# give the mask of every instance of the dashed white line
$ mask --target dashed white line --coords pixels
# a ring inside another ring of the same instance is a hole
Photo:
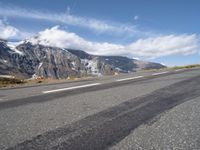
[[[174,71],[176,71],[176,72],[184,70],[185,69],[178,69]]]
[[[42,91],[42,93],[47,94],[48,93],[52,93],[56,92],[65,91],[76,89],[85,88],[86,87],[90,87],[102,84],[103,83],[91,83],[93,84],[88,84],[84,85],[76,86],[65,88],[58,89],[46,91]],[[137,76],[128,78],[118,79],[116,80],[117,82],[124,81],[132,80],[145,77],[146,76]],[[163,72],[153,73],[152,76],[154,76],[168,73],[170,71],[167,71]],[[181,70],[177,70],[175,71],[179,71]]]
[[[144,77],[145,76],[138,76],[134,77],[126,78],[115,80],[119,82],[121,81],[124,81],[136,79]]]
[[[154,76],[164,74],[168,73],[170,71],[166,71],[164,72],[160,72],[152,74],[152,76]]]
[[[43,91],[42,93],[47,94],[48,93],[52,93],[56,92],[65,91],[76,89],[85,88],[86,87],[90,87],[102,84],[100,83],[92,83],[94,84],[89,84],[77,86],[65,88],[52,90],[47,91]]]
[[[181,71],[179,70],[175,70],[175,72]]]

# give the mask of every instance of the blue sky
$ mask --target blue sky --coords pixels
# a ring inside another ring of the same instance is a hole
[[[199,15],[200,13],[200,0],[194,0],[124,0],[56,0],[0,0],[0,32],[3,37],[12,40],[20,40],[29,37],[41,31],[41,38],[48,38],[49,34],[54,36],[55,38],[48,39],[52,45],[56,43],[61,44],[56,46],[77,48],[82,49],[90,53],[104,55],[121,55],[131,57],[136,57],[142,59],[163,63],[170,66],[177,65],[183,65],[187,64],[200,63],[199,47],[200,25]]]

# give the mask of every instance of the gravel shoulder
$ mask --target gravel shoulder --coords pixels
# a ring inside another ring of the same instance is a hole
[[[199,150],[200,148],[200,96],[194,99],[177,106],[170,110],[158,116],[151,121],[147,123],[140,126],[136,129],[129,135],[121,141],[109,149],[113,150],[128,150],[133,149],[142,150],[146,149],[153,150],[166,150],[170,149],[183,150],[190,150],[188,149]]]

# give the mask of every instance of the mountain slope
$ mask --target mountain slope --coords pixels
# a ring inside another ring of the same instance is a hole
[[[4,41],[5,40],[0,40],[0,74],[5,75],[12,75],[23,78],[28,78],[40,76],[47,78],[57,78],[78,77],[92,75],[111,75],[117,72],[131,72],[136,71],[143,68],[161,68],[165,66],[155,63],[150,63],[132,59],[126,57],[118,56],[101,56],[91,55],[83,51],[79,50],[66,49],[62,48],[41,45],[36,42],[32,43],[29,41],[25,41],[17,43],[13,43]]]
[[[134,72],[143,69],[157,69],[164,68],[165,66],[161,64],[152,62],[143,61],[141,60],[131,59],[127,57],[119,56],[99,56],[91,55],[85,52],[80,50],[76,50],[68,49],[68,51],[82,59],[86,59],[91,60],[95,58],[99,58],[98,59],[106,64],[108,64],[113,67],[113,68],[116,72],[117,69],[119,72]]]
[[[31,70],[32,70],[32,64],[28,63],[31,62],[23,54],[8,46],[6,41],[2,40],[0,40],[0,74],[5,75],[14,75],[18,77],[27,77],[32,73],[28,71]],[[21,63],[22,62],[24,63]]]

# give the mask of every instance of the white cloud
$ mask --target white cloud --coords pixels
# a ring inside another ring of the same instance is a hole
[[[137,30],[135,26],[117,23],[102,21],[104,20],[99,20],[91,18],[83,17],[78,16],[70,14],[70,9],[68,9],[67,13],[55,13],[45,12],[33,10],[29,10],[18,8],[6,8],[1,7],[0,10],[0,15],[13,17],[17,17],[28,18],[45,20],[57,23],[62,23],[73,26],[82,27],[90,29],[100,33],[124,34],[140,34],[138,30]]]
[[[105,55],[123,55],[131,57],[136,57],[155,58],[163,56],[174,55],[189,55],[193,54],[198,53],[199,45],[199,41],[197,35],[194,34],[190,35],[185,34],[181,35],[169,35],[156,37],[152,38],[140,39],[136,41],[126,45],[116,44],[104,42],[105,43],[95,42],[89,41],[73,33],[62,30],[57,26],[50,29],[46,29],[46,30],[41,32],[37,35],[37,39],[35,38],[31,38],[30,41],[34,43],[38,43],[43,45],[54,46],[64,48],[71,48],[83,50],[92,54]]]
[[[197,35],[193,34],[191,35],[184,34],[182,35],[169,35],[152,38],[142,39],[140,39],[135,42],[130,44],[127,48],[130,49],[132,54],[137,54],[137,56],[156,57],[171,55],[190,55],[198,52],[199,48],[199,41]]]
[[[134,20],[138,20],[139,18],[140,17],[136,15],[135,17],[134,15]]]
[[[8,23],[4,22],[6,21],[0,20],[0,38],[3,39],[8,39],[16,36],[19,32],[19,30],[12,26],[8,25]]]
[[[33,33],[22,31],[21,31],[17,28],[13,26],[9,25],[9,23],[4,19],[1,20],[0,18],[0,39],[6,39],[4,40],[12,39],[19,40],[30,37],[34,34]]]

